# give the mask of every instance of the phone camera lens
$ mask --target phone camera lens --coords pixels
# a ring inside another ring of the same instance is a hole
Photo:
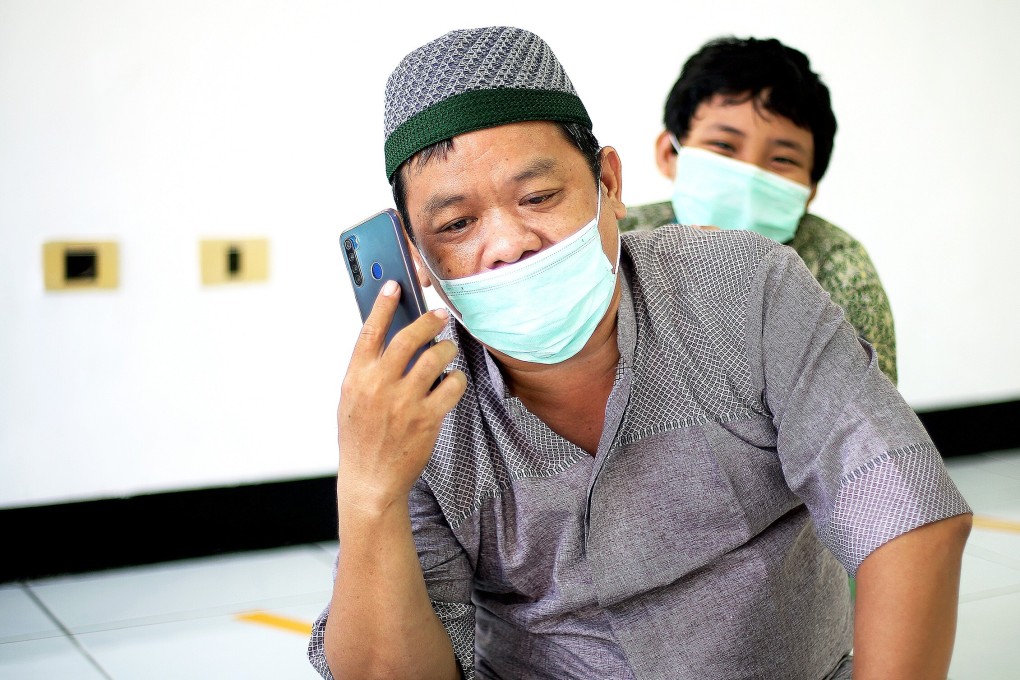
[[[351,239],[349,237],[345,239],[344,244],[345,248],[349,253],[354,251],[354,245]]]
[[[363,282],[363,278],[360,273],[355,273],[354,275],[354,279],[356,286],[361,286]]]

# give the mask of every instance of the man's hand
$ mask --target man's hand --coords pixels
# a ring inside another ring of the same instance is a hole
[[[444,308],[427,313],[398,333],[384,350],[385,338],[399,300],[399,285],[389,280],[379,295],[357,341],[343,385],[337,416],[340,457],[338,487],[341,506],[356,506],[363,511],[376,512],[396,504],[406,504],[410,490],[428,462],[444,416],[456,405],[466,389],[466,377],[460,370],[449,373],[434,390],[429,390],[456,354],[456,345],[450,340],[441,341],[423,353],[406,374],[405,370],[415,353],[438,334],[447,321],[448,313]]]
[[[457,352],[451,341],[442,341],[424,352],[405,375],[405,370],[415,353],[436,336],[449,318],[445,309],[427,313],[397,334],[385,349],[385,338],[400,296],[396,282],[386,282],[356,344],[343,385],[338,414],[340,460],[337,484],[340,550],[324,642],[327,660],[334,677],[383,678],[456,678],[460,676],[449,635],[432,608],[413,539],[408,504],[410,491],[430,458],[444,416],[456,405],[466,389],[466,377],[460,370],[449,373],[435,389],[430,389]]]

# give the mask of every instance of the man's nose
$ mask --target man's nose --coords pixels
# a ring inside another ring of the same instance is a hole
[[[515,215],[506,214],[492,215],[486,229],[486,251],[485,264],[486,268],[493,269],[519,261],[539,251],[542,247],[542,237]]]

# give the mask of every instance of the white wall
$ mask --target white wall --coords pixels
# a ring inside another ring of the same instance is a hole
[[[1020,4],[983,0],[962,4],[925,1],[843,3],[841,9],[809,0],[685,3],[664,15],[661,3],[566,3],[390,2],[377,5],[303,0],[0,0],[0,507],[330,474],[335,471],[335,403],[359,321],[341,266],[338,231],[390,203],[382,162],[382,93],[386,75],[406,52],[452,28],[500,23],[524,26],[545,37],[566,66],[594,120],[599,141],[616,146],[625,162],[625,200],[635,203],[666,199],[670,185],[655,172],[650,148],[660,126],[662,104],[684,58],[707,39],[722,34],[774,36],[805,51],[831,87],[840,124],[833,162],[812,208],[860,238],[871,252],[892,300],[897,325],[901,390],[914,407],[928,408],[1016,398],[1020,393],[1020,317],[1017,313],[1020,193],[1020,136],[1017,131]],[[108,293],[58,294],[43,292],[40,245],[48,239],[113,238],[121,243],[121,287]],[[199,285],[199,237],[269,237],[270,282],[211,290]]]

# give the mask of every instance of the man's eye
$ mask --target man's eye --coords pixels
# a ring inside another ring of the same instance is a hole
[[[545,202],[555,194],[553,193],[531,196],[530,196],[525,199],[525,203],[532,205],[538,205]]]
[[[460,231],[466,228],[469,224],[470,220],[467,218],[463,218],[450,223],[449,223],[443,227],[441,231]]]
[[[773,163],[795,167],[800,167],[800,163],[795,159],[790,158],[786,157],[773,157]]]

